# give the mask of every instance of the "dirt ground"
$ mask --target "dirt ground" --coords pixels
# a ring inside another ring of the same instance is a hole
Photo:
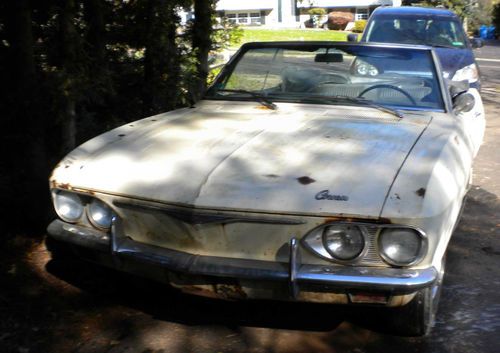
[[[487,110],[487,136],[475,165],[475,179],[462,220],[451,242],[447,258],[447,271],[436,324],[431,334],[424,338],[402,338],[384,334],[378,322],[381,312],[366,312],[325,305],[272,302],[226,302],[185,295],[160,284],[103,269],[75,259],[59,262],[51,260],[41,237],[13,236],[6,235],[0,238],[0,352],[35,352],[174,352],[277,352],[346,352],[359,353],[378,352],[495,353],[500,351],[500,204],[497,196],[500,192],[500,106],[497,102],[500,95],[500,70],[493,68],[484,82],[483,95]]]

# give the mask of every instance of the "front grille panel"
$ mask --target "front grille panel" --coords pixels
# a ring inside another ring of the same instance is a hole
[[[379,228],[374,226],[366,226],[365,229],[368,236],[368,248],[363,259],[361,261],[362,264],[368,266],[387,266],[380,256],[377,250],[376,238]]]
[[[171,207],[132,205],[120,202],[114,202],[122,219],[124,235],[137,242],[199,255],[271,261],[288,262],[289,258],[289,243],[292,237],[300,239],[313,229],[328,222],[323,217],[265,215],[215,211],[202,211],[203,217],[198,217],[200,211],[192,209],[193,217],[185,218],[186,209],[173,212]],[[353,265],[371,267],[389,267],[377,253],[376,238],[379,226],[363,223],[364,234],[367,238],[367,248],[362,258],[358,259]],[[302,247],[302,264],[344,265],[337,264],[333,261],[322,258]]]

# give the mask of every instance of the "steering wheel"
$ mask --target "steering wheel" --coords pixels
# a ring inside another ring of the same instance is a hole
[[[391,89],[397,91],[405,96],[413,105],[417,104],[413,97],[407,92],[400,88],[396,86],[388,84],[377,84],[364,89],[360,94],[359,92],[358,98],[360,98],[365,94],[370,91],[376,89],[383,89],[381,88]]]

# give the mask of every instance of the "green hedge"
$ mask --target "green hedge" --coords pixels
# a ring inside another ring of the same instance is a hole
[[[354,26],[352,30],[353,32],[360,33],[364,31],[367,21],[365,20],[356,20]]]

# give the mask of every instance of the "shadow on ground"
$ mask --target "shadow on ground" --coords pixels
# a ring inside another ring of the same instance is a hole
[[[448,269],[436,327],[430,336],[423,338],[401,338],[383,334],[385,312],[326,305],[264,301],[228,302],[186,295],[161,284],[108,270],[76,259],[61,261],[52,260],[41,242],[17,237],[9,240],[3,250],[5,255],[0,263],[0,279],[3,284],[0,291],[0,344],[6,352],[39,352],[66,351],[89,352],[281,352],[464,352],[496,352],[497,334],[500,330],[500,306],[496,300],[500,285],[499,261],[500,257],[500,205],[496,196],[475,186],[470,192],[463,218],[450,244],[447,261]]]

